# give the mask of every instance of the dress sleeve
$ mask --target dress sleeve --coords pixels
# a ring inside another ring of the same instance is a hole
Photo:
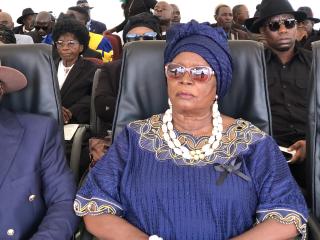
[[[255,150],[251,158],[253,164],[252,173],[256,190],[258,195],[258,204],[256,212],[256,220],[258,224],[268,219],[273,219],[284,224],[294,224],[300,234],[299,239],[306,239],[306,227],[308,212],[304,198],[297,184],[291,174],[287,163],[274,140],[268,136],[265,141],[260,142],[255,146]]]
[[[129,151],[128,131],[126,127],[117,138],[103,158],[96,163],[94,167],[90,170],[83,184],[77,193],[74,205],[74,210],[78,216],[90,215],[111,214],[119,216],[123,216],[125,211],[121,203],[119,189],[122,174],[125,167]]]

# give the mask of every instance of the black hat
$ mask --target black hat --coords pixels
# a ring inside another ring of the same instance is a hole
[[[261,4],[257,4],[259,5],[256,5],[256,12],[255,12],[253,17],[251,18],[246,19],[244,24],[248,30],[250,30],[254,22],[259,19],[260,15],[260,8]]]
[[[88,1],[86,0],[78,0],[76,4],[78,6],[91,9],[94,7],[90,7]]]
[[[320,19],[316,18],[313,17],[313,13],[310,7],[304,6],[303,7],[299,7],[297,11],[299,11],[304,12],[307,16],[306,20],[307,19],[313,21],[315,23],[319,23],[320,21]]]
[[[259,29],[264,23],[268,18],[278,15],[283,14],[290,14],[294,15],[295,19],[299,21],[302,21],[306,19],[306,15],[304,12],[298,11],[294,11],[294,10],[291,5],[287,0],[264,0],[261,2],[260,9],[260,17],[253,23],[251,28],[250,29],[251,32],[255,33],[259,33]]]
[[[36,13],[30,8],[25,8],[27,9],[23,9],[22,13],[22,17],[21,15],[17,20],[18,25],[19,24],[23,24],[23,20],[26,16],[38,14]]]

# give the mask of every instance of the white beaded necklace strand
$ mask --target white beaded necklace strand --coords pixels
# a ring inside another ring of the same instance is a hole
[[[206,144],[200,149],[190,151],[189,149],[181,144],[173,130],[172,117],[172,104],[169,98],[169,109],[167,109],[163,117],[162,130],[164,134],[164,139],[167,143],[170,149],[172,149],[176,154],[181,156],[185,159],[190,160],[203,160],[207,156],[211,155],[218,146],[222,136],[222,129],[223,131],[222,123],[222,119],[218,108],[217,99],[214,103],[212,107],[212,123],[213,125],[212,134],[209,139],[207,144]]]

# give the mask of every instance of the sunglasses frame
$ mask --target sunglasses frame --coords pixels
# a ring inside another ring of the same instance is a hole
[[[126,36],[127,43],[128,42],[129,42],[141,40],[156,40],[156,38],[158,35],[157,33],[153,31],[154,32],[147,32],[143,34],[129,34],[129,32]]]
[[[215,74],[214,70],[210,67],[208,66],[198,65],[200,66],[185,67],[179,64],[171,62],[170,62],[165,65],[165,74],[168,79],[170,79],[181,80],[184,76],[187,71],[189,75],[191,80],[197,82],[201,82],[201,83],[209,81],[214,74]],[[198,77],[193,77],[193,75],[192,70],[196,68],[203,68],[207,70],[208,70],[208,74],[205,75],[209,76],[207,78],[202,80],[197,78]],[[183,72],[181,76],[177,77],[173,77],[168,74],[169,65],[175,65],[180,68],[183,69]]]
[[[281,25],[284,25],[286,29],[290,29],[294,28],[297,24],[297,20],[293,18],[290,18],[286,19],[281,19],[278,21],[270,21],[265,25],[268,26],[269,30],[273,32],[279,31]],[[292,23],[292,27],[291,25]]]

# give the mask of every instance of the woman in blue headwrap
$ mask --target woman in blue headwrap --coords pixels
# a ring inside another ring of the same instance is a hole
[[[90,172],[84,184],[78,192],[74,207],[77,214],[83,216],[87,229],[99,238],[104,239],[176,239],[180,240],[195,239],[212,239],[216,240],[231,239],[292,239],[298,235],[305,240],[307,211],[306,205],[297,185],[290,174],[286,161],[272,138],[247,121],[222,115],[218,111],[217,100],[225,95],[229,87],[232,75],[232,64],[226,36],[222,29],[192,21],[188,23],[175,26],[167,33],[167,44],[164,57],[170,108],[163,114],[153,116],[149,119],[132,122],[126,127],[113,144],[106,156],[101,159]]]

